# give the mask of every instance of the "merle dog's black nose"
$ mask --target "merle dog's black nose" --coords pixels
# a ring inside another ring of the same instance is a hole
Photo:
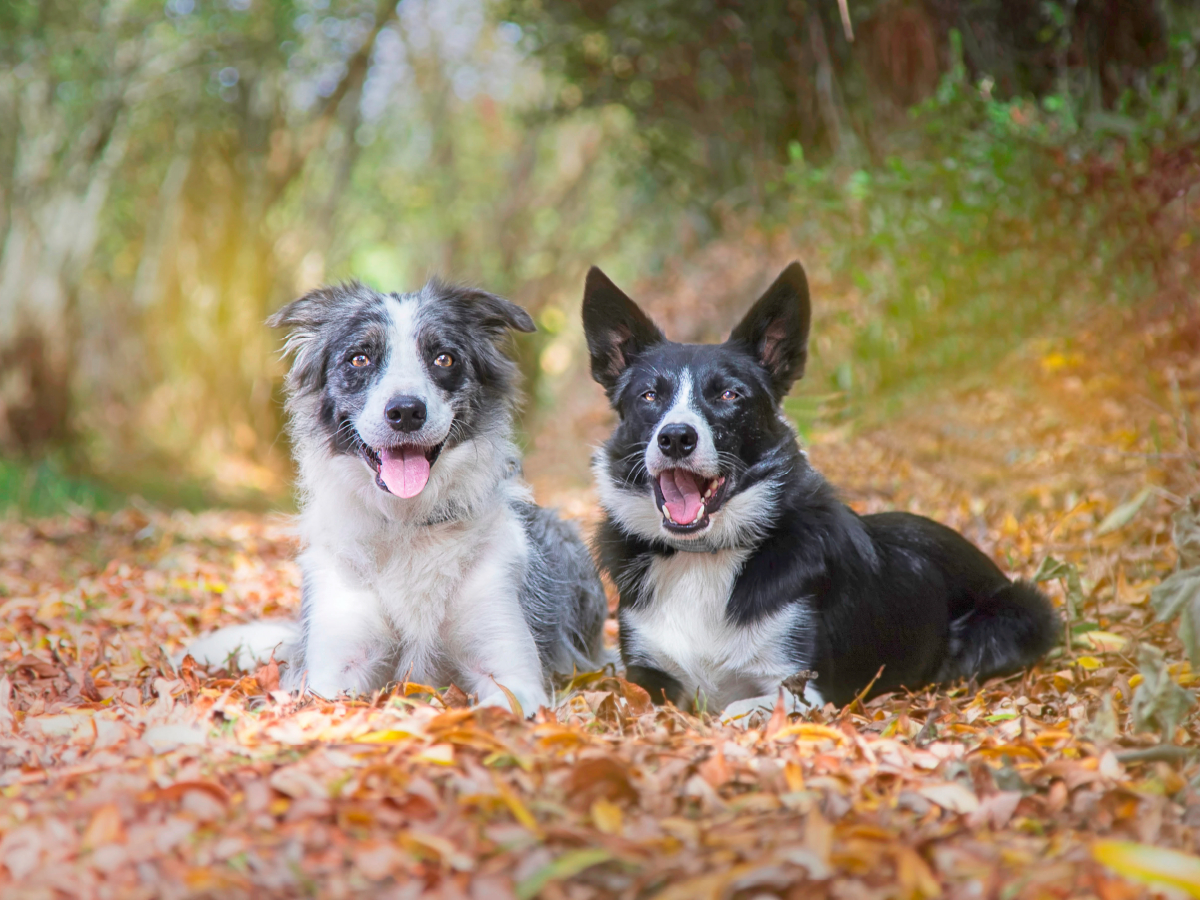
[[[423,426],[426,420],[427,412],[426,404],[418,398],[407,395],[401,395],[391,399],[385,408],[385,417],[392,428],[398,431],[408,433],[417,431]]]
[[[667,458],[680,459],[689,455],[695,450],[698,438],[696,430],[690,425],[684,424],[667,424],[660,429],[657,440],[659,448]]]

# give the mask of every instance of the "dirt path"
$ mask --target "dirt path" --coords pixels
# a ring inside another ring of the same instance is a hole
[[[112,516],[0,523],[0,641],[6,673],[0,687],[0,892],[5,897],[341,897],[745,898],[1136,897],[1147,891],[1096,860],[1134,872],[1112,854],[1131,851],[1144,869],[1147,851],[1103,842],[1120,839],[1196,853],[1200,848],[1200,768],[1188,754],[1200,736],[1194,711],[1167,738],[1182,749],[1162,750],[1162,734],[1137,732],[1129,706],[1139,683],[1137,643],[1163,648],[1168,679],[1194,693],[1196,682],[1172,629],[1153,620],[1146,595],[1175,564],[1168,515],[1199,485],[1193,425],[1200,410],[1200,343],[1184,320],[1126,321],[1110,313],[1068,344],[1026,346],[987,385],[932,395],[895,422],[857,435],[818,433],[810,454],[858,509],[906,508],[935,516],[963,530],[1018,574],[1032,575],[1047,554],[1074,565],[1080,578],[1075,641],[1028,675],[970,690],[892,697],[741,732],[647,705],[643,694],[610,675],[581,676],[562,707],[525,724],[502,712],[458,710],[417,684],[367,702],[297,702],[276,691],[276,671],[247,675],[171,669],[165,657],[199,630],[297,606],[298,582],[286,522],[237,514],[171,515],[132,507]],[[540,493],[586,519],[592,508],[589,492],[538,484]],[[1100,526],[1118,505],[1145,494],[1135,513],[1104,535]]]

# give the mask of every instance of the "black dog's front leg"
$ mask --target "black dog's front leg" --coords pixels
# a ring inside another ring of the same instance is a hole
[[[629,665],[626,670],[626,679],[646,690],[654,703],[661,704],[668,702],[683,707],[686,700],[682,683],[671,675],[657,668],[639,665]]]

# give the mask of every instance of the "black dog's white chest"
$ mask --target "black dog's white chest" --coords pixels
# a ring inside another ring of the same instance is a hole
[[[709,553],[677,553],[653,558],[642,579],[641,602],[621,610],[621,625],[626,635],[627,657],[661,670],[679,680],[688,696],[700,691],[717,707],[739,698],[758,694],[798,670],[787,637],[796,632],[806,611],[800,604],[791,604],[749,625],[732,622],[727,614],[729,598],[748,553],[740,548]]]

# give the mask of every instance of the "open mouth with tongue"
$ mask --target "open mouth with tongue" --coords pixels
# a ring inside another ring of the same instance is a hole
[[[374,471],[376,483],[380,488],[401,498],[410,499],[421,493],[428,481],[431,469],[444,445],[444,441],[431,447],[412,445],[398,445],[377,450],[362,444],[362,456]]]
[[[663,470],[653,481],[656,502],[663,517],[663,527],[674,534],[689,534],[704,530],[710,522],[710,516],[718,510],[723,501],[727,482],[724,476],[710,477],[681,468]]]

